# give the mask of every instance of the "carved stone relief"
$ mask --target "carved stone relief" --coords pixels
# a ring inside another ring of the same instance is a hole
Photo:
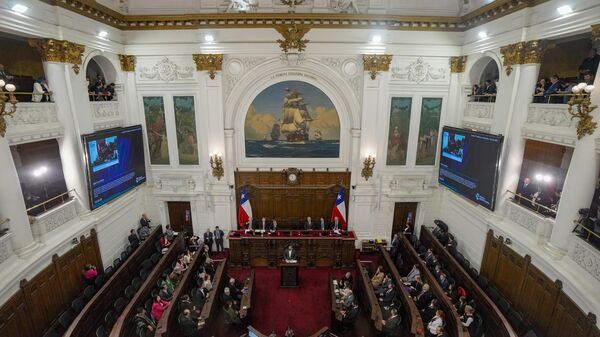
[[[224,59],[224,63],[222,76],[223,86],[223,91],[224,99],[226,100],[236,84],[249,70],[266,61],[267,57],[229,57],[225,54]]]
[[[549,126],[572,127],[576,124],[568,113],[566,104],[530,104],[529,106],[527,118],[527,123],[549,125]]]
[[[140,79],[157,80],[168,82],[193,78],[195,69],[191,66],[181,66],[172,61],[168,57],[164,57],[151,68],[145,67],[140,67],[139,74]]]
[[[579,242],[576,242],[572,251],[571,256],[572,260],[573,260],[595,278],[600,281],[600,255],[597,250],[593,250],[583,244]]]
[[[445,80],[447,77],[447,73],[448,69],[443,67],[435,68],[421,57],[420,56],[417,60],[402,68],[398,67],[393,67],[391,70],[393,79],[401,80],[405,80],[418,83],[434,80]]]
[[[468,102],[465,111],[465,117],[471,117],[485,119],[493,119],[494,109],[495,105],[496,104],[492,103]]]
[[[354,57],[325,57],[320,59],[320,61],[335,70],[351,87],[355,95],[360,101],[362,97],[361,91],[363,86],[363,79],[362,60],[360,56]]]
[[[77,217],[76,205],[76,201],[72,200],[52,210],[35,217],[35,220],[31,226],[33,234],[38,242],[44,242],[47,234],[58,228],[76,217]]]

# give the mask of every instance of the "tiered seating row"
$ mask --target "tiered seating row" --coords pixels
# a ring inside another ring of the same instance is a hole
[[[369,318],[373,321],[373,325],[377,331],[382,331],[383,327],[382,323],[383,317],[383,313],[376,295],[374,290],[371,284],[369,276],[367,271],[358,259],[356,261],[358,284],[358,289],[360,292],[360,298],[362,301],[361,307],[366,309],[369,314]]]

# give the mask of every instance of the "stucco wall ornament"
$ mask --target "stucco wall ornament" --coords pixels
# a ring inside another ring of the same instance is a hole
[[[412,81],[418,83],[431,80],[437,80],[444,79],[446,75],[446,69],[443,68],[435,69],[420,56],[416,61],[410,64],[403,69],[398,68],[400,67],[395,67],[391,69],[392,74],[392,78],[396,79]]]
[[[360,11],[357,5],[357,1],[355,0],[331,0],[330,4],[332,9],[335,11],[342,13],[347,13],[351,11],[352,11],[357,14],[360,14]]]
[[[169,57],[164,57],[157,63],[151,68],[143,67],[140,68],[140,77],[148,79],[157,79],[166,82],[174,81],[177,80],[188,79],[193,77],[194,68],[190,66],[180,66],[167,58]]]

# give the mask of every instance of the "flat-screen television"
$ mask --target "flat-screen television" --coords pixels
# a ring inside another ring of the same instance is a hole
[[[495,135],[445,126],[442,133],[439,174],[439,183],[459,194],[489,209],[494,211],[500,159],[503,139],[503,135]]]
[[[146,181],[146,177],[142,129],[141,125],[122,128],[116,128],[82,136],[86,162],[89,196],[91,209],[95,209],[115,199]]]

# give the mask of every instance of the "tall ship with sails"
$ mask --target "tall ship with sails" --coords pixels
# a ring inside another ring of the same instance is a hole
[[[287,141],[296,143],[309,141],[310,122],[313,121],[307,109],[307,105],[304,101],[303,95],[299,91],[286,89],[287,94],[284,98],[282,110],[281,124],[279,127],[281,134],[285,134]],[[272,127],[275,131],[277,123]]]

